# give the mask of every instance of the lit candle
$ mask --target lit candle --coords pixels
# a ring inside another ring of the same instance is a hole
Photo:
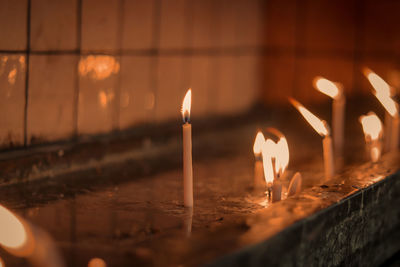
[[[345,111],[345,102],[346,102],[342,87],[337,85],[338,84],[321,77],[316,77],[314,80],[314,87],[319,91],[329,96],[333,99],[332,112],[332,134],[336,156],[337,154],[340,158],[342,155],[344,136]]]
[[[292,196],[301,192],[302,182],[302,177],[300,173],[298,172],[296,172],[294,176],[292,178],[288,188],[288,192],[287,196],[289,197]]]
[[[380,120],[374,112],[369,112],[368,114],[360,117],[360,122],[364,131],[365,139],[369,152],[372,162],[376,162],[379,160],[381,153],[381,142],[380,140],[382,136],[383,129],[382,124]]]
[[[288,165],[289,161],[289,149],[286,137],[278,130],[275,128],[270,127],[272,128],[267,128],[267,131],[274,135],[279,139],[276,143],[275,158],[276,158],[275,162],[276,178],[279,179],[283,176]]]
[[[273,202],[279,201],[281,198],[281,184],[275,179],[276,175],[273,162],[275,158],[276,143],[271,140],[272,139],[267,139],[264,143],[262,147],[262,156],[263,162],[264,176],[266,183],[268,196],[271,200]]]
[[[330,131],[326,121],[321,120],[313,114],[297,101],[291,98],[289,99],[293,106],[297,109],[316,132],[323,136],[323,153],[325,172],[325,178],[330,179],[334,174],[334,164],[333,155],[332,140],[330,136]]]
[[[392,95],[392,90],[390,86],[379,76],[368,68],[364,68],[363,72],[375,90],[374,94],[381,104],[382,104],[386,111],[385,118],[385,146],[386,150],[393,151],[397,151],[399,142],[399,120],[398,107],[397,103],[393,100]]]
[[[289,152],[286,140],[287,138],[281,137],[276,144],[272,139],[267,139],[264,143],[262,147],[262,155],[263,161],[264,177],[267,185],[267,189],[268,195],[273,202],[281,201],[282,189],[282,184],[279,178],[284,172],[288,164],[289,158]]]
[[[262,157],[261,153],[262,147],[265,141],[264,135],[259,131],[256,136],[255,141],[253,146],[253,150],[255,158],[254,173],[254,187],[255,189],[259,189],[260,187],[264,186],[263,175],[263,168]]]
[[[182,115],[184,124],[182,125],[183,131],[183,166],[184,202],[184,207],[193,207],[193,180],[192,157],[192,134],[190,121],[191,99],[191,89],[189,89],[186,94],[183,101],[182,106]]]

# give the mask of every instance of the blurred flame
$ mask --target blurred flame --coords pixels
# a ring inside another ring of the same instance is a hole
[[[275,156],[275,149],[276,143],[271,140],[272,139],[267,139],[262,146],[263,167],[264,171],[264,177],[267,184],[273,182],[274,178],[274,168],[272,162],[272,160]]]
[[[316,131],[322,136],[325,136],[329,134],[329,130],[327,126],[326,125],[325,121],[321,120],[304,107],[303,105],[294,99],[293,98],[289,98],[289,100],[294,107],[299,111],[306,120],[314,129]]]
[[[182,112],[183,120],[185,123],[189,121],[190,121],[191,102],[191,89],[189,89],[186,94],[182,103],[182,107],[181,112]]]
[[[319,76],[314,79],[314,87],[319,91],[325,94],[334,99],[336,99],[340,97],[341,96],[341,92],[337,85],[334,82]]]
[[[23,224],[18,217],[13,214],[12,212],[0,205],[0,245],[6,248],[13,249],[17,249],[21,248],[26,244],[27,240],[27,233],[25,228]]]
[[[276,173],[282,174],[286,168],[288,164],[289,160],[289,151],[287,142],[285,137],[281,137],[277,143],[270,139],[268,139],[263,143],[262,148],[262,152],[264,172],[264,176],[267,184],[273,181]],[[275,160],[275,167],[273,164],[273,160]]]
[[[366,115],[360,116],[360,122],[362,125],[364,133],[366,140],[370,140],[372,141],[377,140],[381,135],[383,130],[382,124],[380,120],[377,115],[373,112],[370,112]]]
[[[262,145],[264,144],[265,140],[265,138],[261,131],[259,131],[256,136],[253,148],[253,151],[255,155],[259,155],[262,151]]]
[[[390,86],[379,76],[368,68],[364,68],[363,71],[364,74],[367,78],[375,90],[375,95],[376,97],[383,106],[388,113],[393,117],[398,115],[398,109],[397,104],[391,97],[392,91]]]
[[[275,149],[276,155],[275,154],[276,159],[275,166],[276,172],[282,174],[285,170],[288,165],[289,161],[289,150],[287,141],[285,137],[281,137],[277,143],[276,146],[276,151]]]
[[[386,96],[382,94],[377,94],[375,95],[379,101],[383,106],[388,113],[393,117],[398,116],[398,111],[397,104],[390,96]]]
[[[373,87],[376,91],[377,94],[381,94],[387,96],[391,96],[391,91],[392,91],[389,85],[378,75],[368,68],[364,68],[363,71],[363,72],[365,76],[369,81]]]

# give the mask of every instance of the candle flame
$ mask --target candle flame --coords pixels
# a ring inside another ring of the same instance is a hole
[[[265,140],[265,138],[261,131],[259,131],[256,136],[253,148],[253,151],[256,156],[261,154],[262,146],[264,144]]]
[[[373,141],[378,139],[382,134],[383,129],[382,124],[378,116],[373,112],[370,112],[366,115],[360,116],[360,122],[362,125],[366,141]]]
[[[271,140],[272,139],[267,139],[262,146],[262,154],[263,162],[264,176],[266,183],[272,183],[274,179],[274,168],[272,162],[272,160],[275,156],[275,149],[276,143]]]
[[[327,79],[318,76],[317,78],[316,76],[313,83],[315,88],[319,91],[325,94],[334,99],[337,99],[341,97],[342,93],[338,86],[333,82]]]
[[[287,141],[285,137],[281,137],[277,143],[276,146],[276,160],[275,164],[276,172],[280,174],[283,174],[287,167],[289,162],[289,150]]]
[[[398,116],[398,110],[397,103],[391,98],[392,92],[391,87],[379,76],[368,68],[364,68],[363,71],[364,74],[367,78],[375,90],[374,94],[379,101],[383,106],[388,113],[393,117]]]
[[[397,103],[389,96],[388,96],[381,94],[375,94],[375,95],[379,101],[383,106],[388,113],[393,117],[399,116],[398,115],[398,110]]]
[[[289,100],[294,107],[299,111],[306,120],[313,128],[316,132],[317,132],[322,136],[330,135],[329,134],[329,130],[327,126],[326,122],[320,119],[308,110],[300,103],[294,99],[293,98],[289,98]]]
[[[191,102],[191,89],[188,89],[187,93],[186,94],[182,103],[182,110],[181,110],[184,123],[186,123],[190,121]]]
[[[26,244],[27,240],[27,233],[25,228],[23,224],[17,216],[7,209],[0,205],[0,245],[6,248],[13,249],[17,249],[21,248]]]
[[[376,91],[377,94],[381,94],[384,95],[389,96],[393,95],[391,93],[392,91],[390,86],[386,83],[384,79],[383,79],[369,68],[363,68],[363,73],[368,80]]]
[[[281,175],[285,170],[288,165],[289,161],[289,149],[287,141],[283,133],[281,133],[278,129],[270,127],[265,130],[279,138],[276,144],[277,146],[276,153],[276,157],[275,166],[277,173]]]

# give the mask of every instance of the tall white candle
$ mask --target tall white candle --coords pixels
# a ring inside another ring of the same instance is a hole
[[[365,75],[375,90],[374,94],[379,101],[383,106],[388,114],[385,114],[385,149],[392,151],[398,151],[399,125],[399,121],[398,107],[397,103],[393,100],[392,96],[393,92],[392,88],[379,76],[368,68],[363,69],[364,75]],[[389,114],[392,117],[389,120]]]
[[[192,156],[192,128],[190,122],[191,97],[191,89],[189,89],[186,94],[182,106],[182,114],[184,123],[182,127],[183,131],[183,167],[184,201],[184,207],[193,207],[193,179]]]
[[[335,150],[336,154],[340,157],[341,157],[343,153],[344,137],[345,112],[345,101],[346,103],[344,96],[342,96],[338,98],[333,100],[333,107],[332,114],[333,112],[332,123],[332,133]]]
[[[342,157],[343,146],[344,142],[344,137],[345,115],[345,104],[346,102],[342,86],[338,84],[324,78],[318,76],[314,80],[314,87],[319,91],[329,96],[333,99],[332,110],[332,134],[335,151],[337,156]]]
[[[289,99],[293,106],[297,109],[316,132],[323,136],[323,152],[325,172],[325,179],[329,179],[333,176],[335,172],[333,152],[332,144],[332,140],[330,136],[330,130],[326,121],[321,120],[307,109],[300,103],[291,98]]]
[[[328,135],[326,135],[323,139],[323,152],[324,160],[325,174],[325,178],[328,179],[332,178],[334,175],[334,161],[333,157],[332,140],[330,136]]]

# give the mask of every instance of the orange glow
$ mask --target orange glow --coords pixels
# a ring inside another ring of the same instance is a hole
[[[12,212],[0,205],[0,245],[6,248],[11,249],[17,249],[21,248],[26,244],[27,240],[27,233],[25,228],[23,224],[18,217],[13,214]]]
[[[378,139],[382,134],[383,129],[382,124],[380,120],[374,112],[370,112],[366,115],[364,115],[360,117],[360,122],[362,125],[366,141],[373,141]]]
[[[0,257],[0,267],[5,267],[5,265],[2,259]]]
[[[317,132],[322,136],[330,135],[329,134],[329,130],[327,126],[325,121],[321,120],[304,107],[303,105],[294,99],[290,98],[289,99],[289,100],[294,107],[299,111],[306,120],[314,129]]]
[[[264,171],[264,177],[267,184],[273,182],[274,178],[274,168],[272,163],[272,159],[275,158],[276,143],[271,140],[272,139],[267,139],[262,146],[263,167]]]
[[[182,103],[182,109],[181,109],[183,120],[186,123],[190,121],[191,102],[191,89],[189,89],[186,94]]]
[[[265,140],[265,138],[263,134],[259,131],[256,136],[253,148],[253,151],[256,156],[261,154],[262,146],[264,144]]]
[[[79,65],[79,72],[81,76],[89,76],[95,80],[103,80],[109,77],[113,74],[118,73],[120,69],[120,65],[118,61],[114,57],[110,56],[102,55],[96,56],[88,56],[80,60]]]
[[[104,260],[100,258],[93,258],[89,261],[88,266],[89,267],[105,267],[107,266]]]
[[[313,83],[315,88],[319,91],[325,94],[334,99],[340,98],[342,94],[342,93],[338,86],[333,82],[329,80],[318,76],[318,77],[315,78]]]
[[[375,93],[374,93],[376,97],[383,106],[388,113],[393,117],[398,116],[398,109],[397,104],[391,97],[392,91],[390,86],[379,76],[368,68],[364,68],[363,71],[364,74],[367,78],[375,90]]]

